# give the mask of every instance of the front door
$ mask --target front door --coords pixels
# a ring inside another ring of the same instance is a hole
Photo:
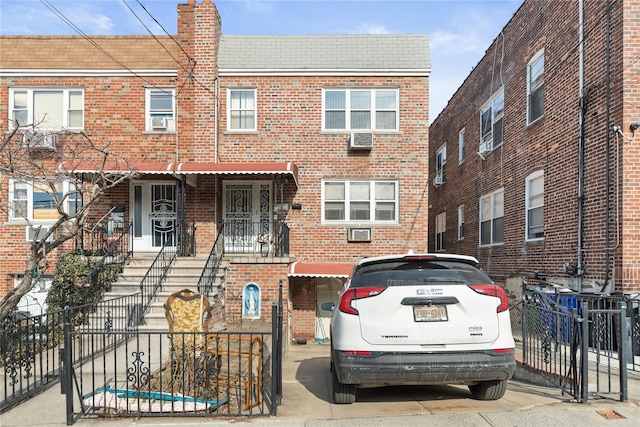
[[[226,181],[224,185],[224,210],[223,214],[224,226],[224,243],[225,251],[231,253],[268,253],[270,249],[271,233],[271,212],[273,212],[271,198],[271,183],[267,181]]]
[[[133,211],[131,216],[133,220],[133,251],[157,251],[165,245],[170,246],[176,246],[177,203],[175,183],[166,181],[160,182],[133,182],[131,194],[133,199],[131,204]]]

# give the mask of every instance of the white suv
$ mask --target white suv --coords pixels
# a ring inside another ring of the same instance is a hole
[[[515,345],[511,329],[508,299],[504,289],[495,284],[479,267],[476,259],[468,256],[437,254],[408,254],[363,259],[357,263],[333,312],[331,323],[331,369],[333,373],[333,401],[338,404],[354,403],[357,388],[397,385],[440,384],[466,384],[475,398],[482,400],[499,400],[505,393],[508,379],[512,378],[515,368]]]

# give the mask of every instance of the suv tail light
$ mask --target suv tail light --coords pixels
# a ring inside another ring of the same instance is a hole
[[[484,284],[478,284],[474,285],[469,285],[469,287],[478,293],[490,296],[499,297],[500,303],[497,308],[498,313],[506,311],[509,307],[509,302],[506,293],[502,287],[496,285]]]
[[[352,304],[354,300],[372,297],[380,294],[387,288],[383,287],[365,287],[361,288],[350,288],[345,291],[340,300],[339,305],[339,311],[349,314],[358,315],[358,311],[354,308]]]

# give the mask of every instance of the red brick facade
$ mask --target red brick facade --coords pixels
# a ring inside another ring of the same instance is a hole
[[[127,58],[127,67],[133,71],[106,72],[119,67],[106,61],[98,51],[85,53],[95,57],[95,71],[87,75],[81,69],[91,69],[90,60],[68,76],[61,73],[61,69],[74,68],[72,60],[64,64],[53,63],[45,54],[28,64],[3,58],[2,69],[40,69],[39,77],[17,73],[2,76],[0,90],[0,118],[3,129],[7,129],[9,89],[19,87],[76,87],[84,90],[84,131],[95,143],[109,143],[109,148],[134,163],[164,162],[168,163],[218,162],[227,164],[273,162],[290,162],[297,167],[296,181],[290,176],[200,173],[186,189],[186,217],[196,221],[196,254],[208,254],[221,224],[225,199],[224,186],[227,181],[268,181],[279,203],[289,207],[284,214],[284,220],[290,231],[288,256],[273,260],[233,258],[225,279],[226,293],[224,300],[227,320],[238,321],[242,314],[242,289],[249,283],[256,283],[262,291],[261,319],[269,320],[271,305],[277,302],[280,280],[283,284],[287,320],[292,337],[313,339],[317,309],[315,278],[288,278],[288,264],[295,261],[334,262],[354,262],[363,257],[411,250],[421,252],[427,249],[428,201],[426,184],[428,159],[425,155],[428,145],[428,72],[362,73],[343,71],[331,73],[220,73],[218,61],[221,32],[221,19],[213,3],[191,1],[178,6],[178,47],[169,37],[160,38],[169,53],[149,37],[105,37],[96,39],[113,55],[128,54],[128,44],[141,43],[149,56]],[[364,151],[350,151],[348,145],[349,132],[330,132],[322,130],[323,88],[396,88],[399,96],[399,131],[376,132],[373,149]],[[371,242],[348,242],[348,224],[327,224],[322,222],[322,183],[323,179],[392,180],[397,181],[398,219],[392,224],[372,224]],[[13,225],[4,216],[0,236],[5,244],[0,250],[3,261],[0,267],[0,297],[12,288],[14,275],[24,269],[24,225]],[[170,88],[176,91],[176,132],[145,132],[145,88]],[[256,89],[257,123],[255,132],[227,132],[228,91],[231,87]],[[125,205],[125,222],[131,221],[132,187],[127,183],[106,194],[95,214],[96,220],[112,205]],[[24,43],[51,43],[56,46],[85,44],[82,39],[75,37],[44,37],[30,41],[23,37],[0,38],[3,47]],[[174,180],[168,173],[137,177],[136,182]],[[60,55],[73,55],[63,50]]]
[[[497,36],[480,61],[430,128],[431,183],[435,175],[435,154],[444,143],[447,147],[446,182],[439,186],[430,185],[430,250],[435,250],[435,216],[446,211],[445,251],[475,256],[498,283],[537,273],[574,289],[588,292],[613,291],[640,292],[639,174],[638,135],[633,141],[612,130],[616,125],[626,137],[632,136],[631,123],[640,122],[640,94],[635,64],[640,46],[639,24],[640,1],[576,1],[526,1]],[[502,244],[480,245],[480,198],[504,189],[504,236]],[[491,97],[502,89],[504,93],[503,145],[480,155],[481,112]],[[537,170],[544,173],[544,239],[526,239],[526,179]],[[527,118],[527,64],[544,49],[544,116],[529,125]],[[458,135],[463,128],[466,142],[463,161],[459,163]],[[458,206],[464,209],[464,236],[458,239]],[[583,44],[580,50],[579,4],[583,6]],[[582,192],[580,186],[581,150],[583,158]]]

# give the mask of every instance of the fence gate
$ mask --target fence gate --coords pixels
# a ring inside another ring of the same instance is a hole
[[[529,288],[525,286],[523,290],[522,332],[523,344],[523,364],[534,370],[580,402],[587,402],[589,395],[614,396],[625,402],[628,398],[627,381],[628,362],[632,338],[627,317],[627,306],[624,298],[609,297],[560,292],[555,288],[541,287]]]

